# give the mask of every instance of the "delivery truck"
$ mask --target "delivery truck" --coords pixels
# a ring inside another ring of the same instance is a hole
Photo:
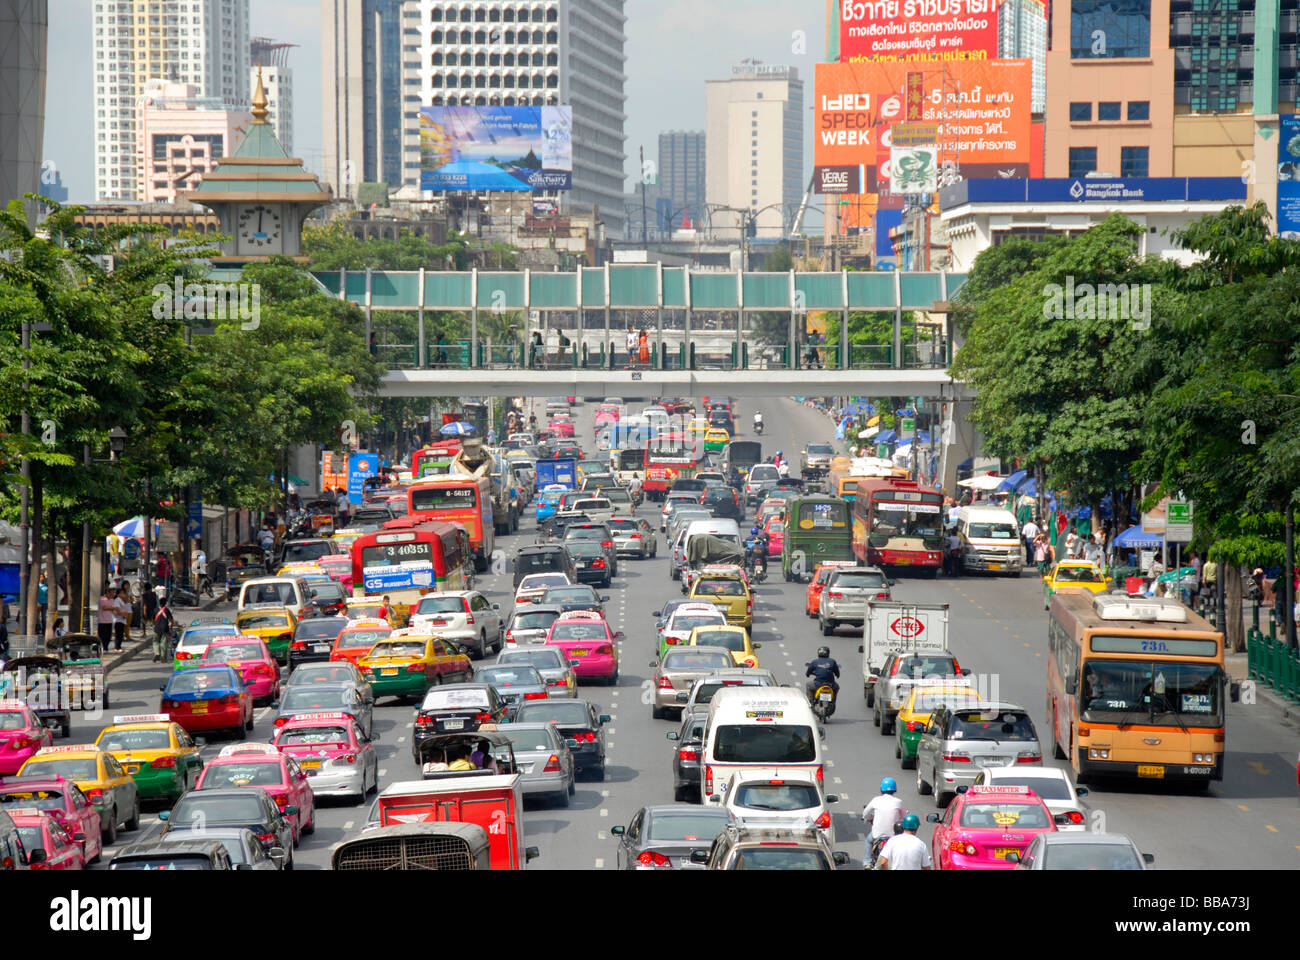
[[[864,624],[863,644],[858,648],[863,655],[863,674],[864,694],[869,708],[874,705],[875,687],[882,667],[888,655],[896,651],[917,648],[926,648],[948,650],[949,604],[868,600]]]
[[[544,490],[554,486],[559,486],[569,490],[577,490],[576,469],[577,459],[570,457],[562,458],[544,459],[536,461],[535,469],[536,485],[537,490]]]

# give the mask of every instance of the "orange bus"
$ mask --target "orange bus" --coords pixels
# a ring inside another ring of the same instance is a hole
[[[408,516],[387,522],[381,529],[360,536],[352,543],[353,595],[357,598],[388,596],[393,611],[388,621],[395,627],[405,625],[410,611],[425,593],[465,589],[470,550],[468,534],[460,524],[433,521],[415,522]]]
[[[1202,787],[1223,778],[1225,735],[1225,680],[1223,635],[1197,614],[1172,599],[1131,598],[1118,594],[1102,595],[1067,587],[1054,594],[1048,615],[1047,708],[1057,758],[1068,758],[1080,783],[1097,776],[1189,781]]]
[[[674,431],[656,435],[645,450],[645,475],[643,483],[643,490],[647,498],[653,500],[663,500],[676,478],[693,478],[705,453],[702,437],[683,431]]]
[[[407,517],[414,521],[439,521],[460,523],[469,535],[475,567],[478,572],[486,571],[495,546],[495,534],[491,482],[487,476],[478,478],[461,475],[426,477],[407,489]]]
[[[860,477],[858,481],[853,502],[853,551],[860,563],[888,567],[905,567],[929,572],[937,578],[941,570],[944,545],[942,527],[943,495],[941,491],[910,480],[888,477]]]
[[[414,451],[411,457],[411,477],[416,480],[432,475],[442,475],[448,472],[450,463],[462,450],[460,440],[448,439]]]

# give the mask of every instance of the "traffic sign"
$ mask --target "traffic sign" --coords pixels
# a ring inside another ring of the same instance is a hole
[[[1193,534],[1193,505],[1191,501],[1179,501],[1169,500],[1167,507],[1165,533],[1166,540],[1170,542],[1190,542]]]

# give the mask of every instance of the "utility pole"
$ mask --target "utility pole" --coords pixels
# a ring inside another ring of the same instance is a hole
[[[643,243],[648,243],[647,230],[646,185],[645,165],[644,156],[644,148],[642,144],[639,148],[640,169],[642,173],[641,178],[642,212],[642,239]]]
[[[31,550],[30,523],[30,492],[32,475],[30,458],[24,456],[21,463],[22,482],[20,492],[21,559],[19,570],[20,580],[18,604],[18,635],[27,635],[29,631],[28,616],[28,594],[30,590],[30,564]],[[22,365],[25,374],[30,368],[30,323],[24,319],[21,324],[21,346],[23,354]],[[24,438],[30,436],[31,422],[29,409],[25,404],[21,414],[21,432]],[[25,382],[25,394],[30,396],[30,381]]]

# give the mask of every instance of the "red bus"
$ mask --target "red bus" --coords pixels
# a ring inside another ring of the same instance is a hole
[[[448,439],[417,450],[412,454],[410,471],[413,478],[418,480],[427,475],[440,475],[448,472],[448,464],[462,451],[460,440]]]
[[[943,545],[943,495],[940,490],[919,484],[915,481],[889,477],[866,477],[859,480],[853,507],[853,551],[860,563],[888,567],[904,567],[927,570],[937,578],[942,568]]]
[[[649,499],[662,501],[676,478],[693,478],[705,454],[702,437],[682,430],[657,434],[645,450],[645,476],[642,489]]]
[[[460,523],[468,533],[476,570],[482,572],[486,571],[495,546],[495,532],[491,483],[488,477],[477,478],[461,475],[427,477],[407,489],[407,518],[412,521],[440,521]]]
[[[380,529],[360,536],[352,544],[353,595],[357,598],[388,596],[393,608],[393,624],[406,623],[411,610],[427,592],[466,589],[466,569],[471,553],[467,532],[460,524],[434,521],[414,522],[408,517],[391,520]]]

